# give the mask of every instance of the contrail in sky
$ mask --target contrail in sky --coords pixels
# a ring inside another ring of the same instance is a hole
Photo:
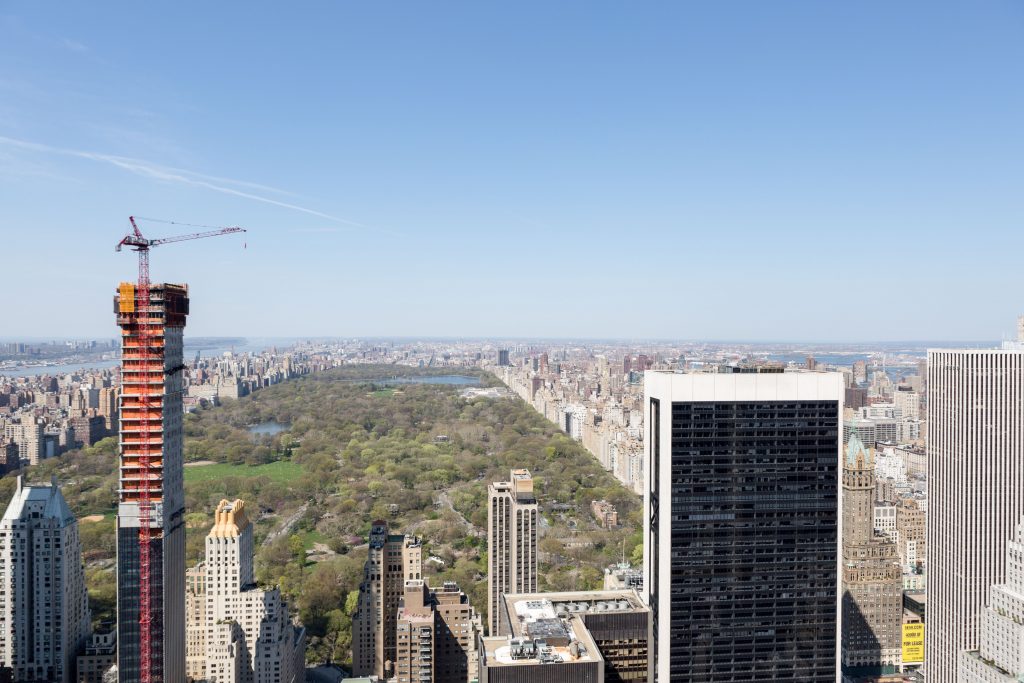
[[[341,218],[299,205],[282,201],[246,191],[226,186],[230,185],[284,194],[289,194],[278,189],[243,181],[204,175],[189,171],[167,167],[138,159],[53,146],[0,136],[0,144],[32,151],[80,158],[107,163],[141,176],[163,181],[179,183],[208,189],[217,192],[297,211],[345,225],[369,229],[376,229],[361,223]]]

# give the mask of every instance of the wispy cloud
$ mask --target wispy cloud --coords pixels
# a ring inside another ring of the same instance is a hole
[[[71,39],[65,38],[61,42],[65,48],[74,52],[82,53],[86,53],[90,51],[87,46],[77,41]]]
[[[335,216],[303,206],[254,193],[255,190],[266,193],[289,194],[278,189],[245,181],[202,174],[182,169],[173,168],[134,158],[53,146],[8,137],[0,136],[0,145],[46,154],[75,157],[109,164],[140,176],[160,181],[177,183],[206,189],[303,213],[325,219],[343,225],[394,234],[390,231]]]

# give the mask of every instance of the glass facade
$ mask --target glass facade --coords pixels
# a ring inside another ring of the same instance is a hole
[[[660,453],[660,444],[653,449],[654,458],[671,457],[671,482],[660,481],[661,505],[671,504],[671,577],[661,577],[661,590],[670,590],[671,623],[656,622],[655,629],[670,629],[670,652],[657,652],[658,658],[670,657],[671,681],[836,681],[839,401],[816,401],[672,402],[670,453]]]
[[[137,528],[122,528],[117,530],[118,540],[118,577],[119,597],[117,607],[118,649],[118,665],[119,681],[137,681],[141,679],[141,671],[139,605],[140,584],[139,579],[139,544]],[[151,608],[157,634],[162,632],[163,608],[163,560],[162,545],[158,537],[151,542]],[[163,640],[155,637],[152,641],[152,664],[153,682],[160,683],[163,679]]]

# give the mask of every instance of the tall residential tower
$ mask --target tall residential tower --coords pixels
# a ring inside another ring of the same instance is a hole
[[[520,593],[533,593],[537,591],[538,506],[533,489],[533,479],[528,469],[513,469],[509,481],[492,483],[488,489],[488,635],[498,634],[499,602],[503,594]]]
[[[838,681],[840,502],[839,448],[844,385],[841,374],[809,372],[675,374],[655,371],[645,373],[647,492],[645,496],[644,588],[652,619],[651,645],[657,683],[796,680],[821,683]]]
[[[150,519],[149,559],[150,665],[151,680],[170,683],[185,680],[185,547],[183,461],[183,332],[189,308],[188,289],[183,285],[153,283],[149,288],[148,310],[134,283],[121,283],[114,305],[122,336],[122,390],[120,400],[120,479],[117,524],[117,586],[118,670],[120,683],[133,683],[140,680],[143,657],[141,576],[140,567],[140,516]],[[149,470],[148,486],[151,509],[148,515],[140,515],[144,468]]]
[[[454,582],[445,582],[441,589],[430,589],[425,580],[406,580],[404,597],[397,614],[397,649],[394,669],[397,681],[416,681],[423,683],[460,682],[477,679],[477,638],[480,634],[480,623],[467,597]]]
[[[68,683],[74,681],[76,657],[89,637],[90,620],[77,522],[54,480],[49,486],[26,486],[19,475],[13,497],[0,523],[0,669],[9,669],[13,681]]]
[[[301,683],[304,679],[305,630],[292,625],[288,609],[277,588],[261,589],[255,582],[253,527],[245,512],[244,501],[221,500],[216,509],[214,525],[207,536],[205,561],[201,565],[204,575],[200,583],[194,573],[190,573],[192,594],[189,630],[190,669],[201,674],[195,678],[223,683]],[[203,601],[201,606],[193,604],[199,592]]]
[[[389,534],[386,521],[376,520],[371,526],[367,561],[364,566],[364,577],[360,585],[357,610],[352,622],[353,675],[361,676],[391,677],[396,659],[396,633],[398,610],[405,593],[406,580],[422,580],[422,543],[416,536]]]

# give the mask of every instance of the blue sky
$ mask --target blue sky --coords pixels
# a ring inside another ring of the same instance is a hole
[[[0,9],[0,249],[6,286],[0,302],[0,336],[112,336],[111,298],[117,281],[134,277],[134,256],[113,252],[131,214],[191,223],[246,226],[247,235],[169,245],[153,251],[153,279],[189,282],[193,296],[190,335],[384,335],[624,337],[828,340],[998,339],[1024,307],[1024,6],[1019,2],[780,2],[253,3],[89,4],[6,3]],[[192,229],[144,222],[145,232],[160,237]]]

